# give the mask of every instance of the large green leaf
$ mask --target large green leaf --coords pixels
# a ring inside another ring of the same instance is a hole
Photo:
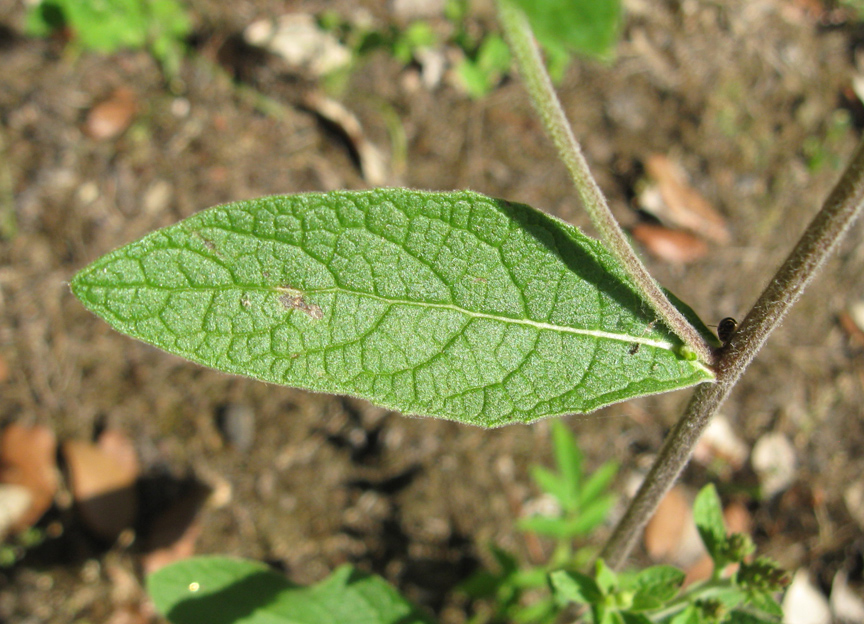
[[[554,50],[565,49],[578,53],[607,58],[613,51],[621,29],[622,13],[621,0],[544,0],[540,2],[533,0],[513,0],[526,14],[537,37],[543,45]]]
[[[343,566],[322,582],[310,587],[294,587],[282,575],[257,562],[226,557],[211,556],[192,558],[167,566],[147,578],[148,592],[157,609],[173,624],[429,624],[430,620],[381,578],[354,570],[349,566]]]
[[[371,191],[270,197],[211,208],[104,256],[74,276],[71,287],[82,303],[124,333],[207,366],[268,381],[318,391],[359,396],[407,414],[430,415],[489,427],[591,410],[632,397],[676,389],[713,379],[711,371],[682,355],[681,342],[654,318],[612,256],[598,243],[567,224],[528,207],[467,192],[439,193],[387,189]]]

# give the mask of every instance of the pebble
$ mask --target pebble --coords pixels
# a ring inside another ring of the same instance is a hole
[[[442,16],[445,10],[445,0],[391,0],[390,5],[390,10],[395,18],[408,22],[437,17]]]
[[[830,606],[833,614],[836,621],[848,624],[864,624],[864,599],[859,592],[857,593],[849,587],[847,574],[844,570],[836,574],[833,580],[830,597]]]
[[[763,436],[755,443],[751,456],[751,462],[760,482],[762,496],[768,499],[788,488],[795,479],[797,463],[795,450],[787,438],[781,433],[773,432]]]
[[[142,566],[146,575],[152,573],[170,563],[190,557],[195,553],[196,543],[202,529],[199,513],[212,492],[208,486],[195,482],[188,482],[184,487],[176,501],[157,517],[150,526],[145,548],[147,552],[142,557]]]
[[[721,414],[716,416],[710,423],[694,449],[694,459],[703,465],[707,465],[714,460],[718,459],[729,465],[734,470],[739,470],[745,463],[749,453],[749,447],[735,432],[729,420]]]
[[[861,529],[864,530],[864,479],[860,479],[847,487],[844,492],[844,501],[850,515],[858,524]]]
[[[120,136],[131,124],[138,110],[137,100],[133,92],[127,88],[118,88],[106,99],[92,107],[87,115],[84,127],[85,134],[96,140],[109,140]]]
[[[0,484],[0,541],[6,536],[16,524],[19,524],[22,518],[27,511],[31,504],[32,497],[28,489],[21,485],[7,484]]]
[[[347,66],[351,62],[352,52],[337,40],[335,36],[321,29],[311,15],[299,13],[291,13],[275,19],[263,19],[252,23],[244,29],[243,37],[249,45],[264,48],[282,58],[291,66],[304,68],[315,76],[320,76]]]
[[[226,442],[242,453],[247,452],[254,444],[256,419],[254,410],[248,405],[237,403],[230,403],[223,408],[219,414],[217,420],[218,427]]]
[[[790,586],[789,586],[782,602],[782,607],[784,614],[783,624],[831,624],[832,619],[831,612],[827,598],[813,585],[806,570],[800,568],[796,573]]]

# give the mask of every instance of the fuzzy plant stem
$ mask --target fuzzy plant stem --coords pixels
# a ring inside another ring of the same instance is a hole
[[[712,366],[715,360],[714,349],[670,301],[637,256],[620,226],[609,208],[605,198],[590,171],[579,144],[575,138],[553,87],[526,16],[523,11],[507,0],[498,0],[498,16],[526,88],[547,132],[569,172],[584,206],[601,239],[616,257],[641,292],[644,299],[669,328],[695,353],[700,361]]]
[[[732,389],[771,333],[779,324],[864,208],[864,140],[855,151],[849,164],[820,211],[809,225],[794,249],[772,279],[729,342],[720,352],[716,366],[717,382],[698,386],[683,416],[667,437],[655,462],[637,493],[599,556],[613,569],[619,568],[624,562],[645,525],[690,458],[697,441]]]

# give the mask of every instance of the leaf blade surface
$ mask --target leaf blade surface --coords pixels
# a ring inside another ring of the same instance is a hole
[[[584,413],[627,398],[681,388],[713,379],[709,369],[680,355],[680,341],[655,319],[611,255],[598,243],[567,224],[531,208],[469,192],[440,193],[383,189],[371,191],[269,197],[211,208],[104,256],[74,276],[71,288],[84,305],[124,333],[211,368],[316,391],[359,396],[407,414],[431,415],[487,427],[577,412]]]

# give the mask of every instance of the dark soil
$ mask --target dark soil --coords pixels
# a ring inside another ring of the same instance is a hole
[[[146,52],[74,55],[61,41],[27,39],[23,33],[23,2],[0,0],[0,213],[13,214],[18,232],[0,241],[0,356],[10,373],[0,384],[0,425],[15,420],[49,425],[60,438],[91,438],[100,427],[118,428],[132,437],[147,476],[153,483],[194,477],[221,492],[220,505],[204,507],[198,553],[233,553],[278,564],[298,583],[315,583],[344,561],[379,573],[447,622],[463,622],[469,606],[453,589],[487,558],[492,541],[531,559],[539,554],[513,526],[525,504],[538,495],[527,468],[551,462],[548,423],[487,431],[434,420],[408,419],[357,400],[318,395],[211,372],[116,333],[77,303],[67,285],[75,271],[105,252],[211,205],[268,194],[367,187],[345,138],[301,104],[320,85],[268,56],[237,46],[240,30],[257,17],[326,7],[351,11],[356,3],[194,0],[195,51],[170,89]],[[601,185],[625,225],[639,218],[630,206],[647,154],[671,154],[729,223],[734,241],[685,268],[648,260],[659,281],[693,306],[708,323],[744,315],[818,207],[853,149],[864,110],[850,89],[862,27],[853,21],[824,25],[810,3],[769,0],[714,2],[629,0],[626,28],[614,63],[576,62],[560,87],[565,107]],[[719,474],[695,465],[684,478],[695,487],[714,479],[725,497],[744,496],[755,517],[758,548],[792,570],[804,566],[825,587],[841,567],[861,582],[864,536],[844,505],[843,492],[864,474],[864,354],[840,331],[837,315],[864,296],[864,249],[860,222],[755,362],[722,411],[749,445],[770,430],[790,438],[799,457],[796,484],[773,500],[756,499],[748,472]],[[542,208],[592,231],[515,75],[478,102],[451,86],[411,88],[415,70],[380,52],[361,60],[336,98],[358,116],[370,141],[386,152],[391,149],[390,117],[398,118],[407,150],[404,162],[392,159],[389,184],[428,189],[468,188]],[[100,548],[60,509],[49,520],[70,521],[63,534],[0,575],[0,622],[100,622],[116,616],[123,570],[134,570],[134,548]],[[611,458],[622,463],[621,485],[648,460],[690,395],[685,391],[630,402],[567,420],[593,467]],[[131,128],[117,139],[96,142],[81,131],[87,110],[120,86],[132,89],[141,108]],[[219,425],[228,405],[254,410],[254,441],[242,451],[226,443]],[[280,104],[278,116],[255,107],[254,91]],[[390,18],[384,5],[363,2],[382,27]]]

